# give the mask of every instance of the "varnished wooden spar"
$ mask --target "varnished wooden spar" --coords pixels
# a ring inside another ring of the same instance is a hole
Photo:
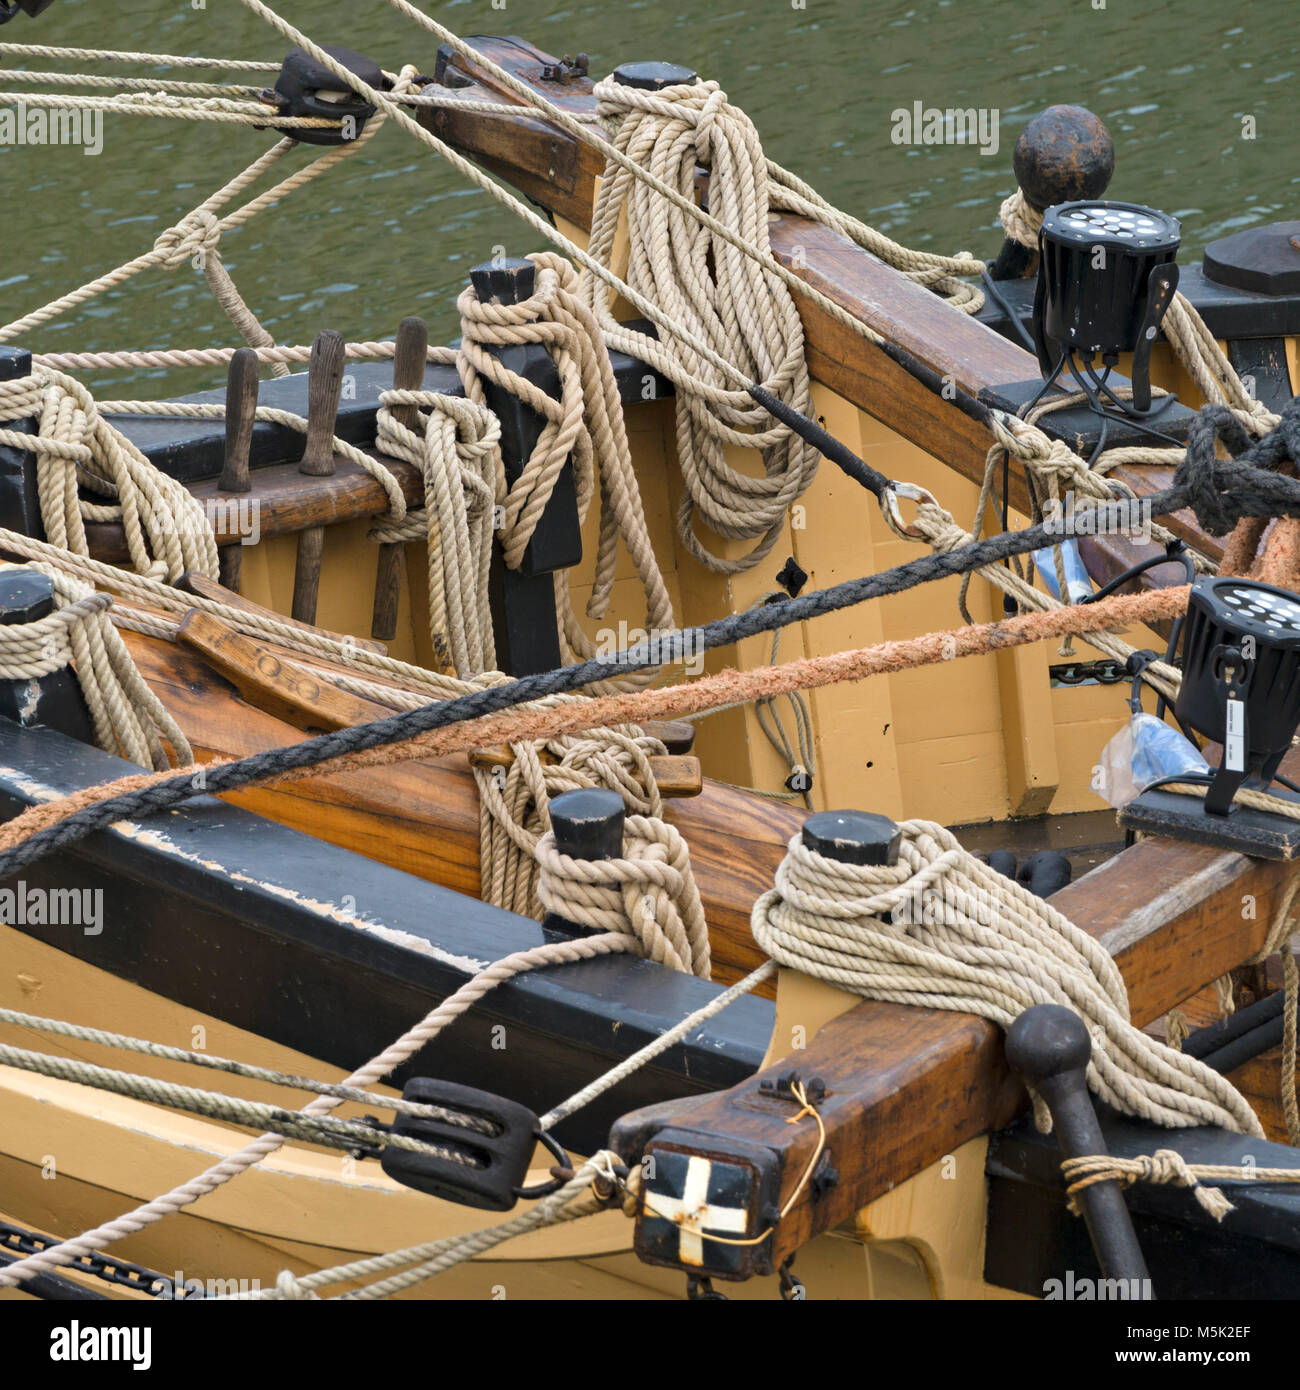
[[[351,695],[317,676],[309,664],[281,657],[210,614],[192,610],[178,628],[180,641],[201,655],[214,669],[227,677],[247,701],[306,731],[326,731],[350,727],[390,716],[390,707]],[[647,762],[663,797],[697,796],[704,788],[699,760],[693,756],[651,755]],[[468,756],[472,768],[510,767],[515,753],[506,746],[477,750]],[[558,761],[544,753],[541,761]]]
[[[466,754],[241,791],[226,798],[283,824],[476,898],[479,892],[479,797]],[[716,979],[728,984],[758,965],[762,958],[748,930],[753,900],[769,887],[786,843],[803,819],[802,812],[705,779],[701,794],[668,802],[665,817],[686,836],[712,934]],[[196,654],[168,642],[124,631],[123,636],[139,669],[187,734],[198,756],[243,756],[303,740],[304,730],[244,701],[229,682]],[[274,666],[275,654],[268,648],[265,657]],[[292,714],[290,699],[280,712]]]
[[[770,243],[776,258],[931,371],[972,395],[1041,376],[1036,358],[974,318],[958,312],[836,231],[785,212],[769,216]],[[604,159],[591,145],[545,123],[481,68],[457,55],[440,53],[439,74],[452,67],[469,85],[440,92],[466,104],[422,110],[420,118],[442,138],[577,227],[589,228],[596,181],[603,173]],[[982,482],[989,432],[952,403],[931,391],[888,355],[804,297],[796,296],[806,336],[809,366],[815,378],[969,479]],[[541,69],[556,60],[520,39],[479,36],[469,40],[482,53],[574,116],[593,113],[592,82],[580,76],[560,85],[541,80]],[[1143,498],[1169,483],[1168,470],[1129,466],[1109,473]],[[1171,530],[1215,559],[1222,553],[1222,541],[1204,534],[1189,512],[1163,519]],[[1015,509],[1028,513],[1031,504],[1022,469],[1013,462],[1008,500]],[[474,102],[519,104],[520,116],[475,111]]]

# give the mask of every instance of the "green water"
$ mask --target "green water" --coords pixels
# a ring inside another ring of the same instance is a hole
[[[431,11],[456,32],[518,33],[554,53],[586,51],[600,76],[622,60],[660,58],[683,62],[718,80],[756,122],[769,154],[812,182],[831,200],[908,244],[940,251],[995,251],[997,206],[1012,186],[1010,158],[1015,136],[1030,116],[1051,102],[1082,102],[1107,120],[1118,149],[1112,196],[1160,206],[1183,219],[1185,260],[1211,239],[1250,224],[1298,215],[1295,84],[1300,65],[1296,0],[1262,0],[1236,6],[1217,0],[1058,0],[809,0],[798,10],[787,0],[638,0],[589,4],[454,0]],[[439,340],[455,334],[454,300],[471,266],[501,243],[514,255],[536,248],[531,232],[392,127],[342,167],[223,240],[223,254],[244,296],[280,342],[304,342],[325,326],[355,337],[388,336],[405,314],[423,313]],[[106,118],[103,152],[92,158],[75,148],[0,148],[0,183],[5,231],[0,272],[0,321],[8,321],[150,247],[155,236],[268,145],[265,131],[118,116]],[[15,18],[0,40],[279,60],[286,43],[236,0],[130,0],[58,0],[40,19]],[[230,344],[231,331],[198,272],[153,271],[31,333],[24,345],[43,352]],[[431,70],[436,45],[381,0],[275,0],[279,11],[319,40],[364,50],[391,70],[408,61]],[[989,108],[999,112],[1000,149],[987,157],[972,145],[903,146],[891,142],[891,112],[919,101],[927,107]],[[141,373],[98,376],[97,391],[130,381],[141,394],[167,394],[213,384],[212,373]],[[1244,116],[1253,118],[1254,139],[1243,138]],[[112,64],[96,71],[138,73]]]

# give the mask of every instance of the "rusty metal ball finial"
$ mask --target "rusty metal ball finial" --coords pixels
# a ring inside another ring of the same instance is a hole
[[[1113,141],[1104,123],[1084,107],[1072,105],[1052,105],[1030,120],[1015,143],[1012,168],[1027,201],[1039,212],[1061,202],[1100,198],[1109,184],[1115,161]]]

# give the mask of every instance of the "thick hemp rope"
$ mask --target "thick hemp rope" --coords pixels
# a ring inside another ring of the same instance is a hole
[[[368,533],[378,543],[421,539],[426,541],[430,628],[435,654],[463,680],[495,670],[496,658],[491,612],[488,598],[498,476],[502,471],[499,421],[483,404],[431,392],[410,390],[383,392],[378,417],[377,450],[415,465],[423,476],[425,507],[407,511],[402,522],[380,517]],[[423,432],[412,429],[395,416],[394,409],[417,407]]]
[[[506,762],[498,763],[476,758],[473,769],[480,796],[481,818],[480,876],[482,900],[538,920],[548,909],[538,891],[537,844],[550,829],[550,800],[566,791],[600,787],[619,792],[628,813],[655,818],[662,817],[663,806],[649,758],[666,751],[662,741],[648,737],[636,726],[604,727],[594,725],[583,731],[583,736],[563,735],[548,739],[517,739],[510,743]]]
[[[710,948],[708,928],[690,864],[688,845],[678,830],[661,819],[635,815],[626,817],[624,853],[618,858],[598,861],[573,859],[557,851],[553,831],[540,838],[534,851],[539,870],[538,893],[547,909],[583,926],[634,937],[648,959],[705,979],[710,978]]]
[[[37,418],[36,434],[0,427],[0,444],[36,455],[37,487],[43,524],[51,544],[88,557],[87,522],[121,522],[133,567],[142,575],[173,580],[192,569],[214,578],[217,573],[217,551],[212,528],[200,503],[181,484],[156,468],[132,442],[105,420],[86,386],[63,373],[41,369],[28,376],[0,383],[0,425]],[[106,499],[103,503],[83,500],[79,492],[83,488]]]
[[[572,457],[580,521],[584,521],[598,486],[600,495],[600,525],[592,593],[585,611],[596,620],[607,613],[614,583],[620,540],[628,551],[645,595],[647,628],[664,631],[674,628],[671,601],[653,549],[624,424],[622,404],[608,351],[595,319],[579,297],[578,275],[560,255],[540,252],[529,257],[537,269],[535,294],[515,305],[483,304],[471,284],[457,299],[463,336],[457,362],[467,396],[485,407],[484,381],[504,388],[545,419],[545,426],[519,477],[509,486],[498,458],[496,501],[504,516],[499,535],[507,567],[518,569],[566,462]],[[533,343],[545,346],[559,373],[561,398],[558,402],[507,366],[487,349]],[[596,649],[573,613],[567,574],[556,573],[554,586],[564,659],[590,658]],[[632,680],[643,685],[654,672]]]
[[[583,290],[608,342],[664,373],[675,385],[677,455],[685,486],[677,520],[681,541],[699,562],[718,572],[739,574],[767,556],[784,528],[786,512],[813,481],[820,457],[816,449],[771,416],[743,390],[729,389],[725,379],[680,339],[661,341],[618,323],[610,292],[587,275]],[[802,325],[792,294],[778,278],[672,206],[627,170],[610,164],[606,169],[593,213],[589,252],[611,268],[617,240],[624,225],[629,245],[628,282],[742,371],[802,414],[811,412],[811,392]],[[616,126],[615,143],[633,162],[690,195],[698,163],[710,167],[709,206],[714,216],[770,256],[766,162],[755,128],[714,82],[674,86],[650,93],[609,80],[596,84],[597,112]],[[732,559],[711,551],[695,533],[696,514],[711,531],[728,539],[754,542],[743,557]],[[756,448],[762,456],[762,478],[732,466],[727,449]]]
[[[1057,1002],[1083,1016],[1094,1042],[1087,1081],[1100,1098],[1121,1111],[1169,1127],[1211,1124],[1262,1137],[1262,1128],[1248,1103],[1225,1078],[1194,1059],[1165,1046],[1131,1024],[1125,983],[1109,953],[1050,904],[977,860],[944,828],[928,821],[903,821],[897,864],[888,866],[844,864],[823,856],[793,836],[772,888],[756,902],[750,923],[756,941],[776,961],[869,999],[977,1014],[1006,1028],[1031,1005]],[[1040,1128],[1050,1127],[1045,1105],[1035,1104]]]
[[[36,564],[29,566],[48,575],[53,583],[55,607],[49,615],[27,623],[0,626],[0,678],[11,681],[33,681],[70,666],[74,671],[85,701],[98,747],[143,766],[165,771],[171,766],[164,742],[170,743],[179,765],[192,764],[194,754],[182,731],[141,676],[109,616],[112,599],[49,565]]]

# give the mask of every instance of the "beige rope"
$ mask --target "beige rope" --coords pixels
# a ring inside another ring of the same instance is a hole
[[[607,934],[574,940],[555,941],[502,958],[475,975],[390,1046],[346,1078],[342,1085],[364,1087],[380,1082],[498,984],[528,970],[637,948],[635,938]],[[266,1133],[170,1191],[82,1234],[0,1268],[0,1288],[14,1286],[34,1274],[56,1268],[143,1229],[188,1206],[248,1170],[283,1146],[283,1138]],[[334,1096],[319,1096],[300,1110],[307,1117],[326,1114],[342,1102]]]
[[[499,422],[488,408],[474,401],[422,391],[391,391],[383,393],[378,418],[377,449],[419,467],[424,480],[425,507],[396,522],[389,516],[375,521],[369,533],[374,541],[427,540],[430,627],[435,653],[464,680],[495,670],[496,658],[489,598],[489,581],[498,479],[502,471]],[[422,435],[394,418],[393,407],[426,408]]]
[[[647,627],[664,632],[675,628],[672,606],[651,542],[626,433],[619,391],[600,328],[580,297],[578,277],[566,260],[550,252],[528,257],[537,268],[535,294],[516,305],[482,304],[472,284],[458,298],[463,340],[457,362],[467,396],[485,406],[484,381],[503,387],[546,420],[545,426],[518,479],[507,488],[503,466],[498,467],[495,498],[504,518],[499,537],[507,567],[518,568],[567,460],[572,457],[580,521],[585,519],[598,485],[600,494],[600,524],[592,594],[585,611],[593,619],[606,614],[615,579],[619,542],[626,547],[645,594]],[[541,342],[556,363],[562,398],[555,400],[501,362],[488,348]],[[562,655],[567,662],[590,658],[597,650],[572,611],[568,575],[556,573],[555,586]],[[643,685],[656,678],[654,671],[623,678],[622,684]],[[592,688],[619,688],[617,678]]]
[[[12,43],[6,40],[2,52],[12,57],[70,58],[91,61],[108,61],[163,66],[205,68],[278,73],[283,65],[278,61],[256,62],[132,51],[111,50]]]
[[[912,526],[926,538],[936,553],[953,551],[973,543],[975,538],[957,523],[947,510],[931,499],[919,504]],[[1022,610],[1043,612],[1071,606],[1036,588],[1012,569],[995,563],[982,567],[976,572],[1013,597]],[[1181,680],[1181,673],[1165,661],[1152,661],[1142,672],[1142,680],[1168,699],[1175,699]],[[1077,634],[1092,646],[1123,663],[1136,648],[1101,628],[1090,628]]]
[[[1006,1027],[1034,1003],[1059,1003],[1083,1015],[1093,1041],[1088,1083],[1105,1102],[1125,1112],[1172,1128],[1210,1123],[1261,1137],[1262,1128],[1246,1100],[1221,1076],[1199,1062],[1156,1041],[1131,1024],[1124,979],[1107,951],[1051,905],[977,860],[945,828],[922,820],[901,823],[901,846],[896,866],[847,865],[824,857],[793,836],[773,888],[755,903],[751,925],[757,943],[778,962],[868,998],[978,1014]],[[1040,1125],[1046,1122],[1045,1107],[1038,1106]]]
[[[680,538],[697,560],[720,573],[741,573],[767,556],[783,530],[786,511],[811,484],[820,458],[818,451],[773,418],[745,392],[729,389],[727,380],[680,339],[657,339],[624,327],[614,316],[612,295],[587,275],[583,292],[609,343],[647,363],[673,381],[676,393],[677,451],[685,487],[677,519]],[[666,206],[648,184],[612,162],[605,171],[592,219],[589,253],[609,267],[624,220],[631,251],[626,280],[719,354],[805,415],[812,409],[802,322],[789,289],[760,263],[718,239],[677,207]],[[714,82],[676,86],[652,94],[607,80],[596,85],[597,111],[616,125],[615,144],[634,163],[685,194],[692,193],[697,163],[710,167],[709,207],[714,217],[770,258],[767,164],[754,126]],[[753,543],[743,557],[729,560],[709,549],[694,532],[695,516],[719,536]],[[727,462],[728,447],[755,448],[762,454],[763,477],[754,477]]]
[[[36,417],[39,423],[35,436],[0,428],[0,442],[36,455],[39,502],[45,531],[54,547],[89,556],[86,522],[121,522],[133,566],[143,575],[174,580],[188,570],[198,570],[212,578],[217,574],[217,551],[212,529],[200,503],[178,482],[154,467],[133,443],[103,419],[90,392],[72,377],[45,369],[0,385],[0,423]],[[82,487],[109,499],[103,504],[82,500]]]
[[[564,735],[544,741],[520,740],[509,745],[512,761],[507,765],[475,765],[474,770],[481,805],[480,897],[496,905],[539,920],[546,910],[538,890],[537,846],[550,827],[550,800],[569,790],[600,787],[619,792],[627,811],[644,816],[661,817],[663,805],[648,757],[665,752],[664,744],[632,726],[592,729],[582,737]]]
[[[178,765],[192,764],[194,755],[183,733],[139,673],[108,615],[112,600],[47,564],[28,565],[50,576],[54,586],[55,608],[48,616],[23,624],[0,626],[0,677],[12,681],[34,680],[67,667],[73,668],[83,693],[98,747],[143,766],[161,770],[171,767],[163,741],[172,745]]]
[[[1283,1183],[1300,1182],[1300,1170],[1223,1165],[1188,1164],[1176,1151],[1166,1149],[1130,1158],[1107,1156],[1087,1156],[1066,1160],[1061,1164],[1072,1208],[1077,1193],[1098,1182],[1116,1181],[1126,1188],[1139,1181],[1175,1185],[1190,1189],[1201,1207],[1218,1222],[1235,1208],[1218,1189],[1201,1187],[1201,1181]]]
[[[282,117],[259,103],[216,97],[187,98],[163,91],[128,93],[112,97],[99,97],[87,94],[65,95],[40,93],[0,91],[0,106],[15,106],[82,111],[98,110],[112,113],[230,124],[265,126],[273,123],[278,127],[297,129],[338,128],[338,120],[314,117]]]
[[[647,959],[710,979],[710,946],[707,924],[691,867],[688,846],[678,830],[660,819],[630,815],[625,822],[624,851],[621,858],[595,861],[569,858],[556,849],[553,831],[539,839],[535,852],[539,870],[538,893],[546,909],[581,925],[635,937]]]
[[[1042,226],[1043,214],[1033,207],[1024,197],[1023,190],[1018,187],[1002,203],[999,210],[999,220],[1006,236],[1028,250],[1037,250],[1038,234]]]
[[[236,198],[300,143],[287,135],[158,237],[153,249],[0,328],[0,342],[11,340],[120,284],[147,268],[163,265],[173,269],[202,252],[199,268],[207,269],[208,260],[219,259],[216,249],[220,236],[319,176],[372,140],[384,122],[378,113],[355,140],[328,151],[269,189],[215,222],[210,220],[225,205]],[[404,68],[397,85],[407,91],[414,84],[415,68]],[[229,303],[232,290],[215,270],[208,280],[220,283]],[[277,376],[288,373],[282,363],[275,366]],[[248,345],[257,347],[265,344],[253,342]]]

